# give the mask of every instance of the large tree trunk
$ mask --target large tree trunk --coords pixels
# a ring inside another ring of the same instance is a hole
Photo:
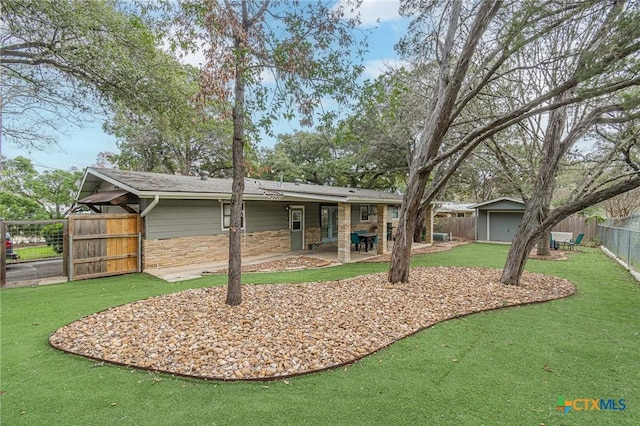
[[[422,136],[411,161],[408,185],[403,200],[388,277],[391,283],[408,282],[411,250],[416,224],[426,185],[434,166],[433,164],[426,166],[429,162],[436,158],[448,130],[458,95],[478,43],[502,3],[492,0],[483,0],[479,5],[472,24],[468,31],[460,55],[454,52],[456,36],[459,28],[462,2],[455,1],[451,3],[451,10],[440,60],[438,80]],[[457,59],[454,68],[453,57]]]
[[[567,116],[566,107],[552,111],[549,118],[543,144],[543,158],[541,162],[538,177],[535,182],[532,194],[526,205],[521,225],[515,235],[501,277],[501,283],[509,285],[519,285],[522,274],[530,252],[537,239],[542,235],[540,225],[546,219],[555,186],[555,176],[561,159],[570,145],[561,143]],[[561,101],[564,94],[556,96],[556,100]]]
[[[550,232],[544,232],[540,238],[538,240],[536,254],[539,256],[548,256],[550,253]]]
[[[550,233],[548,230],[539,237],[537,244],[537,255],[542,256],[548,256],[550,249]],[[540,211],[538,223],[543,223],[548,217],[550,209],[553,191],[548,191],[547,197],[544,201]]]
[[[519,285],[521,277],[525,267],[529,254],[533,247],[536,241],[536,236],[539,231],[539,227],[537,214],[531,212],[533,210],[526,208],[520,227],[515,235],[510,249],[507,258],[501,277],[501,283],[509,285]]]
[[[403,282],[408,282],[410,261],[413,238],[416,226],[420,203],[426,184],[426,180],[412,179],[409,184],[403,198],[402,207],[400,211],[399,222],[396,232],[390,267],[388,275],[388,281],[392,283]]]
[[[244,125],[245,113],[244,109],[245,97],[245,84],[244,80],[245,62],[242,57],[236,67],[234,90],[233,125],[232,157],[233,173],[231,204],[231,214],[229,232],[229,248],[228,281],[226,304],[232,306],[240,305],[242,301],[241,280],[242,255],[241,248],[241,236],[243,221],[242,215],[243,211],[244,175]],[[243,55],[244,49],[244,39],[240,36],[235,36],[235,46],[239,55]]]

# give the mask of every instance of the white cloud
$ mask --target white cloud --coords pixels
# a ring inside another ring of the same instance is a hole
[[[362,0],[362,3],[359,8],[350,13],[351,9],[351,5],[341,1],[341,4],[344,6],[347,13],[347,17],[354,17],[358,12],[360,17],[361,21],[364,26],[371,26],[379,23],[400,20],[401,18],[398,12],[399,8],[399,0]]]
[[[402,65],[398,60],[393,58],[388,58],[386,59],[375,59],[369,60],[364,63],[365,69],[363,73],[363,77],[367,79],[373,80],[391,68],[397,68]]]

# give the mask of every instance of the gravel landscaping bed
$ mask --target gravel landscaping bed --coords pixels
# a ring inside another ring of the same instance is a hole
[[[243,305],[231,307],[224,305],[226,287],[194,289],[137,301],[88,316],[59,329],[49,338],[51,346],[65,351],[112,363],[201,378],[225,380],[263,380],[276,379],[349,364],[398,340],[441,321],[475,312],[565,297],[576,292],[573,284],[564,279],[525,272],[521,287],[504,286],[498,282],[501,271],[494,269],[451,267],[412,268],[409,284],[388,284],[385,272],[335,281],[288,285],[243,285]]]
[[[317,258],[306,256],[293,256],[275,260],[246,265],[242,265],[242,272],[262,272],[285,271],[324,267],[332,264],[333,262]],[[226,268],[222,268],[211,272],[207,271],[202,274],[206,275],[214,273],[227,273],[228,269]]]

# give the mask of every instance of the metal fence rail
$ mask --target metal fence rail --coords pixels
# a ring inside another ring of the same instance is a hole
[[[640,273],[640,231],[604,225],[598,225],[598,235],[601,241],[601,244],[627,264],[629,268]]]

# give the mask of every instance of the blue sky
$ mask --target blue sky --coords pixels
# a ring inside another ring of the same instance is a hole
[[[2,143],[2,155],[9,158],[24,156],[30,158],[39,171],[55,169],[69,170],[73,167],[81,170],[96,163],[97,156],[101,152],[117,152],[116,141],[114,137],[103,132],[102,127],[103,119],[97,118],[88,122],[81,128],[67,128],[58,139],[58,146],[52,147],[42,151],[34,151],[28,152],[8,144]],[[372,80],[378,75],[385,70],[386,66],[397,64],[397,57],[393,48],[405,32],[409,21],[398,16],[398,0],[364,0],[360,12],[363,28],[374,28],[369,37],[369,52],[365,59],[366,70],[364,77]],[[295,122],[280,122],[274,130],[274,134],[291,133],[299,128]],[[265,137],[261,144],[265,146],[272,146],[274,141]],[[193,57],[188,61],[194,64],[199,63],[199,58]]]

